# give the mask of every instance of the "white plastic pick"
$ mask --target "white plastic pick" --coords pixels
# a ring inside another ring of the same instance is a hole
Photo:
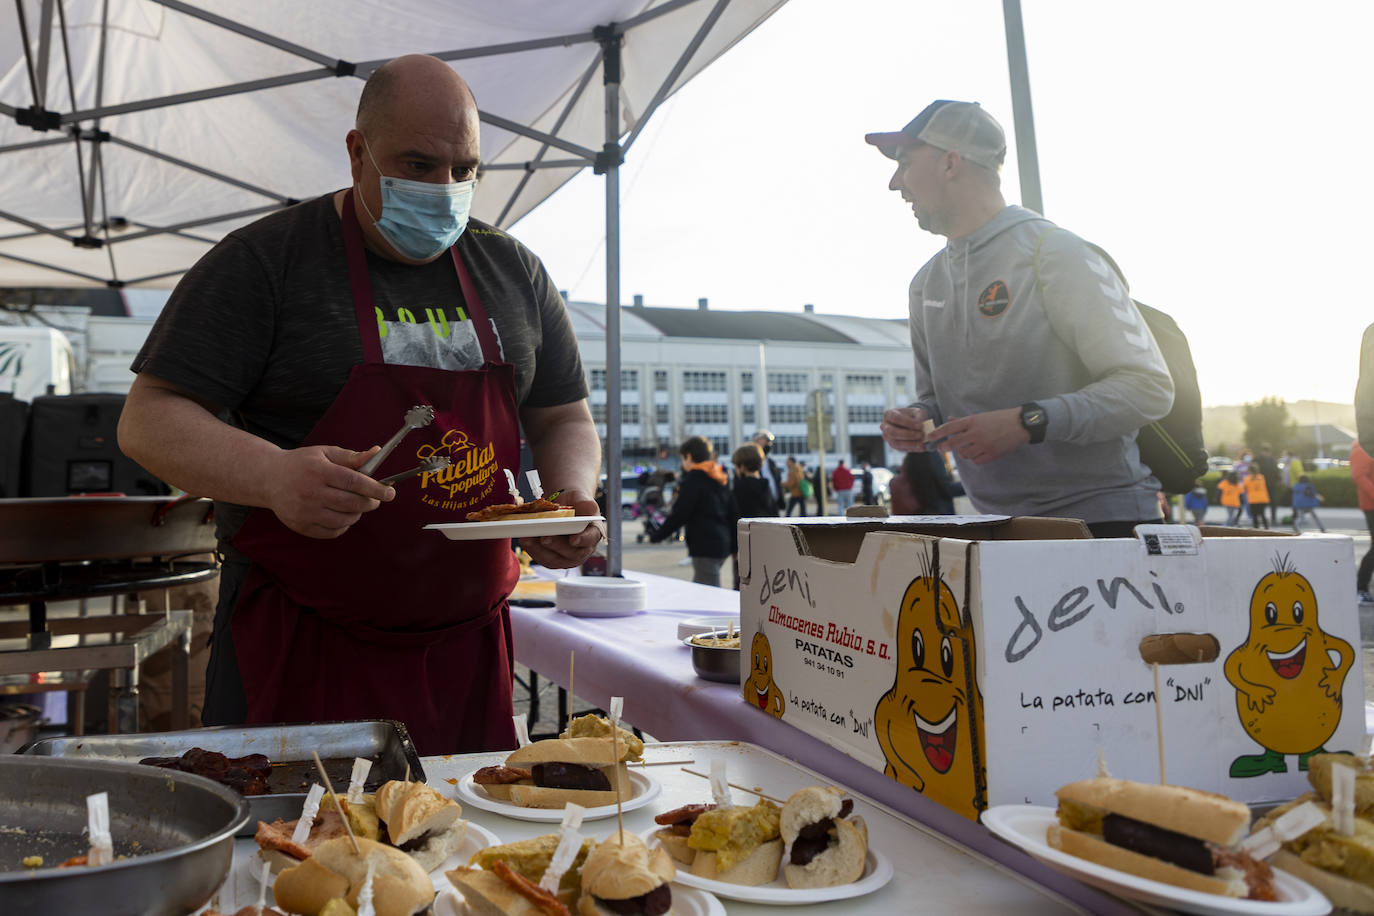
[[[536,500],[543,497],[543,490],[538,471],[532,469],[526,472],[526,476],[531,488],[532,494]]]
[[[556,894],[562,877],[572,865],[582,845],[582,836],[578,831],[585,811],[584,807],[569,802],[565,806],[559,843],[540,879],[539,887]]]
[[[357,916],[376,916],[373,899],[373,884],[376,867],[376,857],[368,857],[367,868],[364,882],[358,894],[358,903]]]
[[[1355,828],[1355,780],[1356,772],[1353,767],[1337,764],[1332,767],[1332,819],[1336,831],[1345,836],[1353,836]]]
[[[522,713],[512,716],[519,747],[524,747],[531,743],[528,732],[527,723],[527,715]]]
[[[612,720],[618,722],[622,716],[624,698],[619,696],[613,696],[611,698],[608,710]]]
[[[503,469],[508,482],[508,491],[515,505],[519,505],[523,504],[523,500],[519,493],[515,475],[509,468]]]
[[[271,874],[271,863],[264,861],[260,870],[259,893],[256,906],[259,914],[266,908],[266,896]]]
[[[1271,825],[1255,832],[1240,844],[1240,849],[1259,859],[1266,858],[1278,850],[1283,842],[1294,840],[1323,823],[1327,818],[1312,802],[1305,802],[1276,819]]]
[[[725,809],[733,807],[733,803],[728,783],[725,760],[719,758],[711,759],[709,782],[714,802],[719,809]]]
[[[349,804],[361,804],[366,780],[372,766],[372,762],[365,758],[355,757],[350,782],[346,797]]]
[[[292,841],[297,844],[302,844],[306,841],[319,809],[320,803],[324,793],[324,788],[318,784],[313,784],[310,789],[304,803],[301,816],[293,830]]]
[[[108,793],[100,792],[86,797],[88,813],[88,827],[90,842],[88,853],[88,864],[92,866],[108,864],[113,862],[113,854],[108,805]]]

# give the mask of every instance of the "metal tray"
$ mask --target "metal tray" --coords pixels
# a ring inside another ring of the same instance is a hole
[[[251,815],[237,836],[253,836],[257,820],[298,819],[309,785],[318,780],[310,752],[318,752],[336,791],[342,793],[348,786],[355,756],[370,759],[373,765],[365,788],[371,792],[388,780],[404,778],[408,766],[411,780],[424,781],[425,775],[416,750],[403,723],[390,719],[341,722],[210,727],[190,730],[141,734],[94,735],[39,739],[20,750],[22,754],[72,758],[98,758],[135,762],[151,756],[179,756],[195,746],[234,757],[257,753],[266,755],[273,763],[269,784],[274,794],[248,797]]]

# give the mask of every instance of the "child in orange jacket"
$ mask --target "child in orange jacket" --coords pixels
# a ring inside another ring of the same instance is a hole
[[[1241,502],[1242,486],[1238,481],[1235,472],[1227,470],[1217,485],[1220,505],[1229,511],[1225,522],[1226,526],[1233,526],[1237,524],[1240,518],[1242,506]]]
[[[1252,466],[1244,481],[1244,490],[1254,528],[1269,527],[1266,515],[1269,504],[1269,495],[1265,479],[1258,466]]]

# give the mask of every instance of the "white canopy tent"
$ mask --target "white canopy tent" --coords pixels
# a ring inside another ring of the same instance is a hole
[[[218,0],[213,11],[176,0],[15,0],[0,18],[0,286],[172,286],[186,268],[227,232],[273,209],[334,190],[346,174],[342,139],[351,125],[361,81],[383,62],[402,53],[425,52],[452,62],[475,91],[483,123],[481,181],[473,215],[508,227],[587,165],[606,175],[607,347],[610,404],[619,404],[619,165],[658,104],[777,9],[786,0],[583,0],[571,5],[540,0],[294,0],[288,3]],[[613,410],[607,438],[608,455],[620,452],[619,412]],[[620,475],[607,474],[607,505],[620,504]],[[612,524],[609,568],[620,572],[620,537]]]
[[[474,216],[508,227],[589,164],[606,179],[607,454],[620,451],[619,165],[660,103],[782,5],[786,0],[416,0],[217,0],[212,10],[178,0],[15,0],[0,7],[0,287],[51,286],[172,287],[185,269],[227,232],[270,211],[338,188],[347,176],[343,137],[351,125],[361,81],[383,62],[402,53],[425,52],[452,62],[473,88],[483,121],[482,169]],[[1018,0],[1004,0],[1025,203],[1040,204]],[[620,505],[620,477],[612,464],[606,480],[608,506]],[[620,572],[620,540],[612,523],[609,572]]]

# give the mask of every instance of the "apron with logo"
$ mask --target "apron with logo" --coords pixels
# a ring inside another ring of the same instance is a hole
[[[315,539],[290,531],[266,508],[253,509],[232,543],[253,562],[232,615],[232,633],[251,724],[384,718],[404,721],[421,755],[513,748],[517,745],[511,717],[512,639],[506,600],[519,575],[508,539],[454,542],[423,525],[466,520],[466,512],[506,500],[505,468],[519,468],[519,441],[513,367],[499,360],[499,345],[457,248],[449,249],[485,363],[479,370],[459,371],[384,363],[366,258],[350,189],[345,196],[342,221],[350,279],[364,355],[337,397],[301,445],[338,445],[361,450],[391,438],[413,405],[432,405],[436,416],[430,425],[410,432],[376,472],[378,478],[411,468],[430,455],[449,456],[450,468],[396,483],[396,499],[367,514],[337,539]]]

